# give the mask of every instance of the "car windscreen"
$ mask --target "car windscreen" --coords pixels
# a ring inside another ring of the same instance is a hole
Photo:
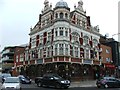
[[[2,74],[2,77],[7,78],[7,77],[11,77],[11,74]]]
[[[62,79],[62,77],[58,76],[54,76],[54,79],[58,80],[56,79]]]
[[[19,78],[6,78],[5,83],[19,83]]]
[[[17,76],[21,79],[24,79],[26,77],[22,76]]]

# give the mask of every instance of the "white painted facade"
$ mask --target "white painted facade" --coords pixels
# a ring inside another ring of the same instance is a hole
[[[71,53],[71,49],[70,46],[74,47],[73,48],[73,52],[72,57],[76,57],[81,58],[80,52],[80,48],[83,48],[84,50],[84,59],[91,59],[91,54],[90,52],[91,50],[96,52],[96,57],[93,59],[91,60],[98,60],[99,62],[99,47],[98,47],[100,36],[99,29],[97,26],[93,27],[92,25],[88,25],[89,22],[87,18],[86,13],[83,9],[83,2],[81,1],[78,2],[78,6],[76,7],[75,5],[75,10],[72,12],[70,12],[70,8],[68,6],[66,2],[62,1],[58,2],[53,10],[52,9],[50,5],[49,7],[49,1],[45,0],[44,5],[45,5],[44,10],[43,10],[39,20],[37,24],[36,24],[34,28],[31,28],[30,35],[29,33],[31,41],[29,42],[31,43],[30,52],[31,60],[32,58],[32,52],[36,50],[37,50],[38,58],[42,58],[44,59],[43,55],[45,54],[47,56],[44,58],[52,57],[52,50],[53,52],[53,56],[60,55],[66,56],[71,56],[70,51]],[[37,34],[39,37],[39,42],[37,47],[36,45],[36,38]],[[83,40],[83,44],[80,44],[80,38],[84,39]],[[46,41],[44,45],[43,41],[44,43],[44,38],[46,38]],[[90,41],[92,42],[92,46],[90,46]],[[46,33],[46,37],[44,37],[44,33]],[[53,36],[53,42],[52,39],[52,34]],[[75,20],[72,19],[75,17]],[[75,21],[74,22],[74,23],[71,22]],[[61,47],[62,51],[60,49]],[[52,32],[53,29],[53,34]],[[52,47],[54,48],[51,48]]]

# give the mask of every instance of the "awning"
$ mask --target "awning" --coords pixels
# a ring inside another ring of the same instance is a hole
[[[104,64],[106,68],[108,68],[115,69],[115,65],[109,63],[105,63],[107,64]]]

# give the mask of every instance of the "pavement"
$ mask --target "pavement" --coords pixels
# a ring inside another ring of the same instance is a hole
[[[76,81],[73,82],[72,81],[70,87],[96,87],[96,80],[85,80],[87,81],[83,81],[77,82],[79,81],[74,82]]]
[[[2,84],[0,81],[0,90],[1,90]]]

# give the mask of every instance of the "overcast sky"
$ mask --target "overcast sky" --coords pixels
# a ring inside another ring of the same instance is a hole
[[[3,50],[4,47],[7,46],[19,45],[29,43],[29,34],[31,25],[33,27],[38,22],[39,14],[41,14],[41,11],[44,7],[44,0],[0,0],[0,46],[1,44],[0,50]],[[107,33],[109,34],[109,37],[112,37],[112,35],[118,33],[118,1],[120,0],[83,0],[83,7],[85,11],[86,9],[86,14],[91,17],[91,24],[94,26],[99,25],[100,31],[100,33],[104,35]],[[74,9],[74,7],[75,3],[77,7],[78,3],[79,0],[63,0],[65,1],[69,4],[68,5],[71,9],[72,12]],[[52,7],[54,8],[57,2],[61,0],[49,0],[50,3],[52,3]],[[113,36],[117,41],[117,35]]]

